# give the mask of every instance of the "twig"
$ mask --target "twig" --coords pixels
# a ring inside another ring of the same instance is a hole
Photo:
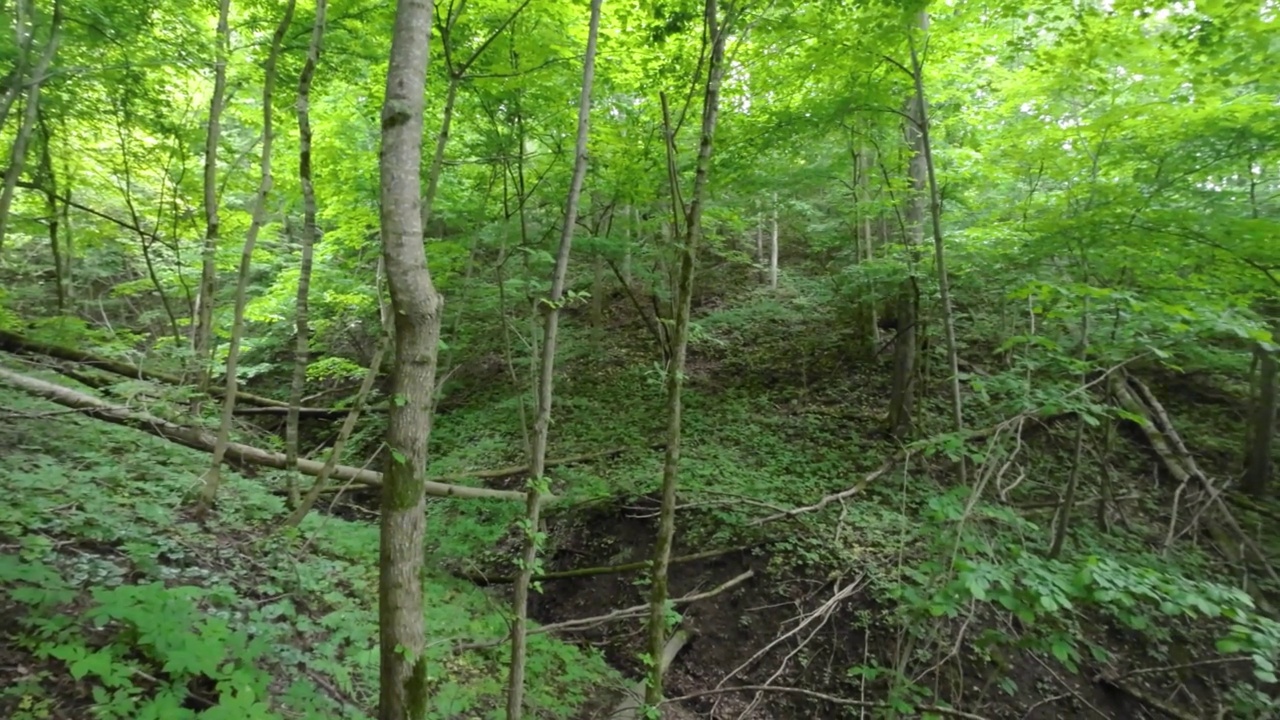
[[[576,619],[544,625],[528,629],[526,634],[531,635],[557,631],[582,631],[612,621],[644,616],[650,609],[650,605],[644,604],[614,611],[598,616]],[[735,587],[754,576],[754,570],[749,570],[708,591],[684,596],[670,600],[674,605],[687,604],[712,597]],[[491,641],[458,644],[454,646],[454,652],[489,648],[498,646],[506,642],[507,637]]]
[[[824,497],[814,504],[778,513],[753,521],[750,526],[758,526],[781,519],[791,518],[801,514],[820,510],[830,504],[861,492],[865,487],[891,469],[894,465],[897,457],[895,456],[885,462],[876,470],[866,476],[855,485],[845,490]]]
[[[727,674],[716,684],[716,689],[722,688],[726,682],[767,654],[775,647],[795,635],[816,620],[822,619],[824,623],[841,601],[862,588],[863,575],[842,588],[837,587],[833,595],[815,610],[807,614],[795,628],[777,637]],[[770,678],[769,682],[775,679],[776,675]],[[752,705],[756,704],[753,699]]]
[[[749,685],[700,691],[662,701],[663,705],[676,703],[708,696],[740,692],[777,692],[800,695],[822,701],[844,706],[878,708],[897,707],[890,703],[849,699],[801,688],[782,686],[769,686]],[[916,705],[915,710],[919,712],[926,712],[968,720],[989,720],[986,717],[950,708],[928,705]]]
[[[1195,716],[1148,694],[1137,688],[1123,682],[1118,678],[1113,678],[1102,676],[1098,680],[1105,683],[1158,710],[1178,720],[1201,720]]]
[[[1109,675],[1101,672],[1092,679],[1096,682],[1112,682],[1142,675],[1165,673],[1206,666],[1251,661],[1249,656],[1233,656],[1222,658],[1214,658],[1173,665],[1149,667],[1136,669],[1117,674]]]

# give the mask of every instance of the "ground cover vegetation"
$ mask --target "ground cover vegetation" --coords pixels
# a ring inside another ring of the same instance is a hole
[[[436,718],[1275,718],[1280,539],[1275,483],[1280,254],[1280,7],[1272,0],[216,0],[0,0],[0,489],[0,717],[39,718]]]

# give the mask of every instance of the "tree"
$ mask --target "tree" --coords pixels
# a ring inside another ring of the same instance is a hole
[[[536,561],[541,505],[546,481],[545,474],[552,405],[559,316],[564,300],[564,292],[582,187],[587,171],[587,146],[590,123],[591,98],[602,0],[592,0],[587,43],[584,57],[581,94],[579,101],[573,175],[567,197],[549,296],[538,306],[543,318],[543,334],[536,389],[537,402],[529,468],[531,477],[524,528],[524,545],[520,571],[514,590],[515,617],[512,626],[512,641],[507,710],[508,720],[520,720],[523,710],[528,592]]]
[[[379,720],[421,720],[426,713],[427,669],[422,655],[425,643],[423,595],[420,576],[424,560],[424,504],[427,461],[443,303],[432,282],[423,241],[420,170],[422,147],[424,95],[434,5],[430,0],[397,0],[382,116],[382,141],[379,159],[383,256],[391,300],[394,334],[394,365],[391,376],[391,407],[388,414],[386,440],[389,452],[381,497],[379,599],[381,678]]]
[[[0,249],[3,248],[13,197],[19,178],[25,167],[27,149],[39,116],[40,92],[51,63],[61,42],[62,7],[61,0],[55,0],[50,25],[49,35],[39,59],[28,80],[24,81],[21,62],[14,68],[11,87],[4,100],[3,111],[0,115],[0,127],[18,88],[25,84],[28,88],[23,117],[12,142],[3,186],[0,190]],[[25,55],[29,46],[31,35],[29,27],[24,38],[23,33],[22,14],[20,10],[17,20],[19,36],[20,54]],[[26,14],[31,15],[31,5],[28,1]],[[16,0],[20,7],[24,6],[23,0]]]
[[[674,129],[663,94],[664,125],[668,156],[668,171],[674,217],[684,225],[672,229],[683,232],[680,254],[679,282],[676,297],[671,359],[666,369],[665,382],[668,420],[658,529],[653,554],[647,635],[647,653],[653,661],[649,669],[645,693],[645,704],[655,708],[663,698],[663,669],[661,661],[668,635],[667,601],[669,596],[667,578],[675,527],[676,492],[678,487],[682,417],[682,394],[688,342],[696,254],[702,234],[702,225],[724,69],[726,41],[735,16],[735,8],[730,1],[721,20],[716,0],[706,0],[704,8],[704,28],[711,45],[703,96],[702,118],[692,195],[687,209],[681,201],[675,155]]]
[[[289,463],[295,467],[298,454],[298,435],[299,413],[305,386],[311,339],[309,324],[309,300],[315,241],[317,233],[317,210],[312,171],[312,134],[310,118],[310,92],[315,70],[321,55],[327,5],[327,0],[317,0],[309,49],[298,81],[297,108],[299,135],[299,181],[303,198],[303,221],[301,233],[300,264],[296,295],[294,365],[290,388],[290,407],[286,422],[285,445]],[[296,468],[291,468],[288,481],[291,504],[296,508],[299,503]]]
[[[201,492],[195,511],[196,517],[203,517],[212,507],[221,483],[221,468],[230,438],[238,386],[238,365],[245,324],[245,308],[248,301],[248,287],[254,251],[259,233],[266,220],[266,202],[272,187],[271,156],[273,139],[273,100],[279,59],[285,34],[292,22],[296,0],[287,0],[284,12],[275,30],[265,65],[262,96],[263,122],[259,185],[254,200],[251,219],[242,251],[234,303],[234,314],[225,369],[225,387],[217,442],[209,469],[205,475]]]
[[[210,101],[205,143],[203,181],[203,205],[205,220],[204,240],[201,251],[201,274],[192,326],[192,346],[195,360],[197,394],[192,406],[193,412],[200,410],[200,398],[209,388],[214,342],[214,313],[217,273],[216,257],[220,228],[218,189],[218,154],[221,131],[221,118],[225,100],[227,67],[230,39],[229,20],[230,0],[219,0],[215,46],[214,83]]]

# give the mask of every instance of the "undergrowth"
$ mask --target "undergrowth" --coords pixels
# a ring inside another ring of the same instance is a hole
[[[13,419],[0,427],[0,445],[8,449],[0,478],[8,502],[0,506],[0,604],[4,605],[0,666],[17,669],[0,690],[0,715],[17,720],[48,718],[257,718],[367,718],[377,699],[377,526],[314,513],[294,534],[274,531],[285,507],[262,483],[230,472],[216,518],[205,528],[187,520],[180,502],[207,462],[206,456],[127,429],[108,426],[5,390],[0,402]],[[424,579],[432,718],[496,717],[504,688],[501,651],[453,652],[454,642],[502,638],[507,628],[502,607],[473,585],[431,571]],[[555,718],[567,715],[612,674],[597,655],[540,635],[530,638],[530,668],[542,681],[531,689],[530,705]],[[447,526],[432,523],[432,537],[448,537]]]

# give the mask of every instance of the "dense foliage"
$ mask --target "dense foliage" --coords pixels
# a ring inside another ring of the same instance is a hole
[[[250,0],[0,0],[7,31],[0,35],[0,375],[0,715],[16,718],[390,718],[388,656],[410,708],[425,694],[426,717],[657,717],[663,696],[668,717],[1271,717],[1280,652],[1274,492],[1280,258],[1280,7],[1272,0],[604,0]],[[426,48],[425,112],[417,117],[410,62]],[[421,596],[391,592],[390,577],[423,579]],[[403,554],[403,516],[426,521]]]

